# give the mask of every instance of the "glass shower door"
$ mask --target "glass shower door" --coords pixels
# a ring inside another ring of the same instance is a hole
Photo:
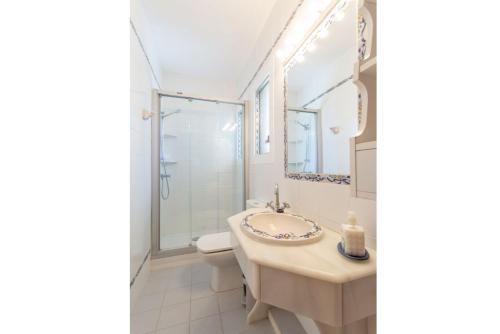
[[[243,105],[167,96],[161,96],[160,136],[160,250],[170,250],[192,247],[201,235],[228,230],[226,219],[230,216],[243,210],[244,204],[243,113],[244,109]]]

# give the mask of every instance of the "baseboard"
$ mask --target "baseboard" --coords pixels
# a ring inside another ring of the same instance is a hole
[[[151,261],[150,256],[148,256],[141,268],[134,281],[130,289],[130,309],[132,310],[138,298],[141,294],[148,280],[151,269]]]
[[[151,270],[153,271],[176,266],[189,265],[189,264],[201,262],[201,256],[197,252],[193,253],[185,254],[182,255],[172,256],[151,260]]]

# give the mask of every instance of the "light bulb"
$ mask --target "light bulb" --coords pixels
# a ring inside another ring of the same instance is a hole
[[[296,23],[293,29],[292,29],[295,34],[295,35],[299,35],[303,33],[306,29],[306,23],[302,21],[300,21]]]
[[[277,58],[280,60],[284,60],[286,56],[285,52],[283,50],[279,49],[276,53]]]
[[[285,41],[285,45],[289,48],[293,48],[296,44],[299,38],[296,33],[291,32],[286,38]]]
[[[335,21],[338,22],[342,20],[345,16],[345,13],[342,11],[338,12],[335,16]]]
[[[330,4],[331,0],[320,0],[319,3],[319,8],[321,11],[325,10],[328,6]]]
[[[310,43],[307,47],[307,51],[312,52],[316,49],[316,45],[314,43]]]
[[[306,20],[306,24],[309,26],[315,22],[318,18],[320,16],[320,12],[316,11],[311,11],[313,12],[308,13]]]

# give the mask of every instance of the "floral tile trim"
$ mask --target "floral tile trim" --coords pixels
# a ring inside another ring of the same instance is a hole
[[[344,184],[348,185],[351,183],[351,179],[349,175],[344,175],[322,174],[314,174],[294,173],[288,173],[286,177],[297,180],[304,180],[316,182],[329,182],[337,184]]]
[[[273,234],[273,235],[255,228],[247,222],[253,217],[259,215],[266,214],[270,214],[267,212],[260,212],[258,213],[251,214],[242,219],[241,226],[249,232],[253,233],[268,239],[277,240],[306,240],[318,236],[322,233],[322,228],[315,222],[304,217],[299,215],[287,213],[283,213],[281,214],[296,217],[302,220],[311,225],[311,230],[305,234],[301,235],[296,235],[292,232]]]
[[[365,37],[365,35],[367,24],[366,19],[361,15],[359,15],[358,18],[358,59],[362,61],[363,60],[365,60],[365,57],[367,49],[367,41]]]

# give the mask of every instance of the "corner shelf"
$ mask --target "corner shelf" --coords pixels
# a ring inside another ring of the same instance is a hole
[[[351,194],[354,197],[376,200],[376,154],[377,150],[376,146],[377,134],[377,84],[376,25],[376,0],[358,0],[358,19],[359,17],[358,26],[358,61],[354,64],[353,77],[353,82],[356,86],[358,90],[358,130],[355,136],[350,138],[350,154]]]
[[[362,74],[372,77],[376,77],[377,73],[377,59],[378,58],[374,57],[369,59],[368,60],[360,65],[360,70],[358,71]]]
[[[173,165],[177,164],[177,161],[161,161],[161,164],[169,165]]]

